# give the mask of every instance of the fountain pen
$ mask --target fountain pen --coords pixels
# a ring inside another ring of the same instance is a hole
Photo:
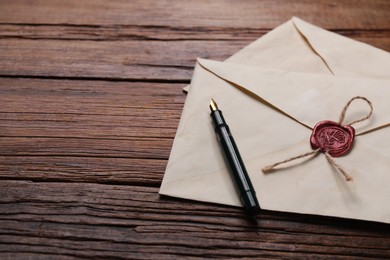
[[[245,209],[250,215],[254,215],[260,211],[260,206],[256,196],[256,194],[247,172],[245,166],[239,153],[239,151],[228,126],[222,114],[222,111],[218,109],[216,102],[211,98],[210,106],[211,114],[210,114],[218,140],[222,149],[223,154],[231,176],[242,203]]]

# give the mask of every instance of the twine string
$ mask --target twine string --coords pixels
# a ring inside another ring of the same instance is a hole
[[[346,113],[351,103],[355,100],[360,99],[366,101],[370,108],[368,115],[360,119],[353,121],[350,123],[344,125],[351,125],[356,123],[361,122],[370,118],[373,112],[373,106],[371,102],[367,98],[359,96],[355,96],[345,105],[340,115],[339,120],[339,124],[342,126],[346,115]]]
[[[345,119],[346,113],[351,103],[355,100],[360,99],[366,101],[370,108],[369,113],[364,117],[360,119],[355,120],[350,123],[344,125],[351,125],[356,123],[361,122],[370,118],[373,112],[373,106],[371,102],[367,98],[359,96],[355,96],[350,100],[348,102],[344,107],[341,112],[339,119],[339,124],[342,125]],[[262,172],[267,174],[273,171],[277,166],[299,159],[313,155],[313,157],[317,155],[322,151],[320,147],[318,149],[295,156],[279,162],[274,163],[263,168],[262,167]],[[341,165],[336,162],[335,158],[331,156],[327,151],[325,154],[327,160],[332,166],[336,168],[338,172],[342,174],[345,177],[346,181],[350,181],[353,179],[351,175],[347,173],[345,169]]]
[[[300,155],[293,157],[290,158],[283,161],[278,162],[265,167],[261,170],[265,173],[269,173],[272,172],[273,169],[279,165],[284,164],[288,162],[289,162],[302,158],[312,155],[315,156],[321,152],[321,149],[319,148],[315,150],[310,152],[304,153]]]
[[[353,180],[352,176],[348,174],[344,168],[339,164],[335,161],[335,160],[329,153],[325,153],[326,158],[331,165],[332,165],[345,177],[346,181],[350,181]]]

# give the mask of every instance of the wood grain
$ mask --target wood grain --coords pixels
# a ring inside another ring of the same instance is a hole
[[[123,140],[127,138],[162,138],[173,137],[178,124],[185,98],[183,91],[184,84],[104,81],[71,80],[24,79],[2,78],[0,92],[0,136],[7,137],[32,137],[69,138],[110,139]]]
[[[283,0],[241,1],[216,0],[211,2],[207,0],[193,1],[173,1],[165,0],[161,1],[145,0],[121,1],[88,0],[82,1],[74,0],[66,1],[54,0],[50,1],[38,0],[10,0],[2,2],[2,7],[0,13],[0,23],[47,24],[108,25],[118,24],[125,25],[160,26],[185,27],[206,27],[210,26],[240,28],[272,28],[289,19],[294,15],[328,29],[390,29],[388,14],[390,3],[386,0],[365,1],[361,0],[338,0],[322,1],[300,0],[292,2]]]
[[[156,188],[87,184],[51,183],[38,183],[19,181],[2,181],[0,185],[0,217],[2,224],[0,236],[0,253],[15,250],[32,253],[32,255],[53,254],[82,257],[114,257],[149,258],[153,252],[153,258],[182,257],[268,257],[289,258],[293,251],[295,257],[342,258],[378,257],[383,259],[390,254],[389,225],[357,222],[329,219],[324,224],[322,218],[296,215],[292,217],[274,214],[266,212],[258,217],[257,224],[247,220],[239,209],[222,207],[206,204],[171,200],[158,196]]]
[[[26,155],[20,156],[0,156],[0,172],[1,180],[31,180],[37,182],[41,181],[48,182],[58,181],[65,182],[78,182],[101,183],[117,185],[141,185],[151,187],[159,187],[161,182],[166,165],[166,159],[132,158],[119,158],[106,156],[92,157],[89,154],[76,156],[64,155],[54,156],[37,155],[31,156]]]
[[[157,80],[189,82],[195,62],[197,57],[210,58],[221,60],[226,58],[243,47],[246,43],[239,42],[201,41],[184,41],[176,42],[154,41],[128,41],[108,42],[82,41],[26,40],[4,39],[0,41],[1,56],[0,75],[58,77],[85,78],[146,80],[150,81]]]
[[[0,179],[60,180],[78,182],[119,183],[136,184],[141,182],[146,185],[159,187],[179,120],[185,97],[182,91],[183,84],[173,84],[133,82],[25,79],[2,78],[0,92],[0,172]]]

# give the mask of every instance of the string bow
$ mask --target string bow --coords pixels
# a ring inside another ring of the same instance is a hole
[[[328,121],[328,120],[319,122],[313,129],[310,141],[313,151],[307,152],[267,166],[262,169],[263,173],[269,173],[275,170],[277,166],[302,158],[310,156],[316,156],[320,153],[324,153],[329,163],[333,166],[345,177],[346,181],[349,181],[353,179],[341,165],[336,162],[335,157],[339,157],[344,155],[349,152],[352,147],[355,136],[355,130],[352,125],[368,119],[372,116],[373,110],[373,105],[367,98],[359,96],[355,96],[345,105],[341,112],[338,122]],[[369,113],[365,116],[359,119],[353,121],[347,124],[344,124],[345,117],[350,104],[357,99],[363,100],[369,105],[370,109]]]

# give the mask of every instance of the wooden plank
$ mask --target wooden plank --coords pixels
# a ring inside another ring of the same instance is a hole
[[[49,24],[114,25],[112,24],[151,26],[192,27],[202,26],[206,27],[210,26],[244,28],[272,28],[285,21],[294,15],[329,29],[389,29],[390,23],[388,16],[390,9],[390,3],[386,0],[365,1],[355,0],[346,0],[312,1],[308,0],[290,1],[277,0],[251,1],[236,1],[218,0],[211,2],[207,0],[193,1],[159,1],[145,0],[121,1],[87,0],[83,1],[73,0],[64,2],[59,0],[46,1],[42,0],[8,0],[3,2],[0,11],[0,23]]]
[[[183,84],[175,84],[131,82],[28,79],[0,78],[0,86],[0,154],[0,179],[25,179],[39,181],[53,181],[131,184],[154,186],[160,185],[181,113],[185,97],[182,90]]]
[[[177,256],[188,257],[256,257],[289,258],[293,257],[328,258],[349,258],[370,257],[387,258],[390,254],[389,226],[383,224],[287,214],[261,213],[256,223],[247,220],[241,209],[172,199],[158,196],[156,188],[91,184],[53,183],[38,183],[18,181],[1,181],[0,186],[0,257],[28,252],[35,256],[57,254],[72,257],[111,257],[154,258],[158,259]]]
[[[2,137],[0,141],[0,155],[7,156],[44,156],[95,157],[122,158],[153,159],[168,159],[173,139],[167,139],[149,138],[124,140],[118,139],[108,139],[66,138],[34,138],[30,137],[22,138],[10,138]]]
[[[0,92],[0,156],[0,178],[94,182],[115,183],[142,183],[146,185],[159,186],[179,120],[185,96],[182,91],[183,84],[156,84],[137,82],[77,81],[2,78]]]
[[[180,28],[165,26],[160,27],[129,25],[101,25],[97,26],[83,25],[59,25],[55,24],[51,25],[29,24],[0,24],[0,39],[10,38],[19,39],[44,39],[67,40],[113,41],[139,41],[152,40],[171,41],[194,40],[227,40],[231,41],[238,40],[253,40],[255,36],[260,37],[270,29],[262,29],[219,27],[207,26],[209,27],[184,27]],[[378,33],[366,31],[365,34],[376,34]]]
[[[49,181],[103,183],[117,185],[138,185],[158,187],[160,186],[167,162],[166,158],[163,160],[159,159],[133,158],[124,158],[124,153],[122,158],[108,157],[108,155],[103,157],[86,157],[93,152],[89,151],[85,156],[40,156],[36,155],[32,156],[0,156],[0,178],[2,181],[7,179],[16,180]],[[135,157],[142,157],[138,153]]]
[[[176,41],[172,42],[158,41],[117,41],[113,42],[99,41],[74,41],[36,40],[2,39],[0,43],[0,57],[2,61],[0,65],[0,75],[27,76],[62,77],[118,79],[146,80],[150,81],[161,80],[169,80],[189,82],[195,62],[197,57],[210,58],[218,60],[223,60],[245,46],[248,42],[235,41],[231,42],[211,41]]]
[[[182,88],[185,84],[175,84],[132,82],[98,81],[26,79],[1,78],[0,99],[0,136],[5,137],[68,138],[79,139],[83,138],[92,140],[103,139],[117,141],[134,140],[139,137],[152,139],[163,138],[168,138],[172,139],[176,131],[185,98]]]

